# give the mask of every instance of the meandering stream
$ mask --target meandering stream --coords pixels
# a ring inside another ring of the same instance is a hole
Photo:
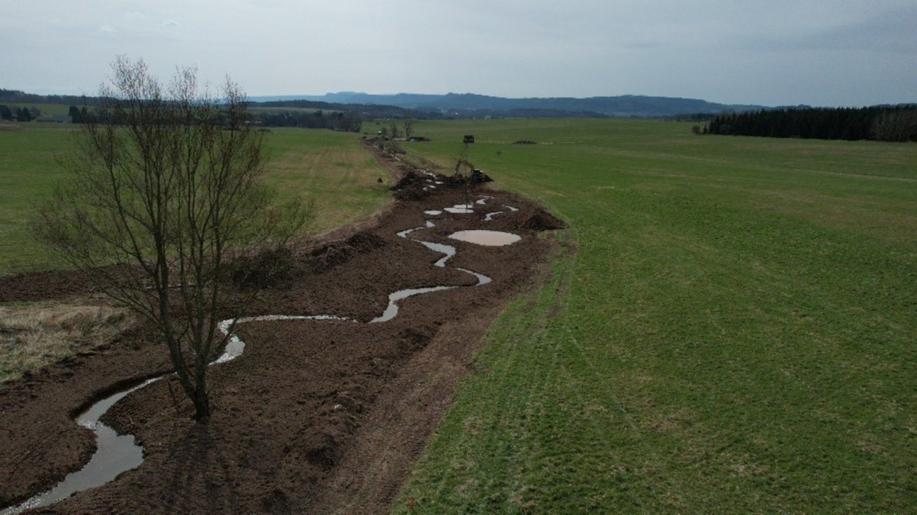
[[[150,378],[97,401],[74,419],[76,423],[93,431],[96,437],[96,451],[82,468],[69,474],[53,488],[38,494],[19,504],[0,511],[0,515],[14,514],[30,509],[51,505],[78,492],[106,484],[122,473],[140,466],[143,461],[143,449],[130,434],[119,434],[100,420],[108,410],[124,397],[170,375],[169,373]],[[209,365],[222,364],[241,356],[245,349],[245,342],[232,332],[239,324],[263,321],[291,321],[298,320],[359,322],[353,319],[331,314],[311,315],[266,315],[228,319],[219,323],[219,328],[227,338],[223,353]],[[381,323],[394,319],[398,314],[400,301],[410,297],[459,288],[460,286],[439,285],[427,287],[401,289],[390,294],[386,310],[368,323]],[[443,269],[449,260],[456,255],[456,248],[451,245],[409,238],[410,233],[420,230],[435,227],[435,223],[428,219],[424,225],[398,232],[397,236],[416,242],[433,251],[444,255],[432,265]],[[474,214],[474,204],[462,204],[438,210],[425,212],[429,216],[439,215],[444,211],[457,214]],[[491,282],[491,278],[475,271],[456,267],[455,269],[474,276],[478,282],[471,287],[483,286]],[[482,196],[475,204],[484,205],[490,197]],[[486,214],[483,220],[488,221],[499,211]],[[429,181],[431,189],[442,182]],[[503,205],[508,209],[516,211],[512,206]]]

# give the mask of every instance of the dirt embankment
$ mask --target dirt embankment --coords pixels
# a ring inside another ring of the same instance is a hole
[[[491,276],[494,282],[480,287],[459,288],[405,299],[395,320],[374,324],[327,321],[282,321],[249,323],[237,331],[247,345],[243,357],[210,370],[214,415],[206,427],[190,421],[191,406],[181,398],[178,387],[166,379],[125,397],[103,419],[121,433],[135,434],[144,447],[145,463],[106,485],[72,497],[50,508],[62,512],[385,512],[450,402],[459,379],[467,374],[487,328],[509,300],[543,273],[545,259],[555,245],[552,238],[538,238],[538,231],[556,224],[554,219],[526,200],[493,190],[478,191],[493,196],[471,214],[434,216],[436,226],[414,232],[410,237],[454,245],[459,252],[445,269],[431,266],[440,256],[412,240],[395,236],[398,231],[424,225],[426,211],[463,203],[463,192],[444,185],[398,203],[371,226],[297,255],[296,273],[262,294],[244,315],[331,313],[367,322],[385,310],[390,292],[404,288],[443,285],[473,286],[475,278],[455,268],[465,268]],[[10,504],[49,486],[83,464],[94,449],[92,433],[77,426],[70,417],[92,401],[132,380],[164,371],[168,366],[166,352],[142,330],[89,354],[75,357],[8,385],[0,393],[0,470],[7,472],[0,476],[0,505]],[[475,228],[510,231],[524,236],[520,242],[504,247],[483,247],[447,239],[453,231]],[[518,208],[484,222],[484,214],[506,204]],[[67,289],[56,285],[51,274],[43,291],[51,297]],[[23,287],[23,298],[34,299],[36,292]]]

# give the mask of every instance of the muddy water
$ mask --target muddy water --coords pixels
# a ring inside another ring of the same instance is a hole
[[[96,402],[85,411],[77,416],[75,420],[78,424],[95,432],[97,450],[86,465],[79,470],[69,474],[57,485],[52,489],[32,497],[18,506],[8,508],[0,512],[4,515],[16,513],[30,509],[49,505],[68,497],[76,492],[103,485],[117,477],[121,472],[135,468],[143,462],[143,449],[135,443],[134,435],[121,435],[98,419],[123,397],[162,378],[158,376]]]
[[[89,462],[79,470],[69,474],[52,489],[34,496],[22,503],[0,511],[0,515],[19,513],[26,510],[50,505],[81,491],[104,485],[122,473],[140,466],[143,461],[143,448],[137,444],[133,435],[122,435],[100,421],[101,417],[122,398],[163,378],[166,374],[147,379],[135,385],[99,400],[74,419],[77,423],[92,430],[96,437],[96,450]],[[265,315],[224,320],[219,323],[219,329],[227,337],[224,351],[211,365],[225,363],[243,355],[246,343],[232,332],[237,325],[250,322],[311,320],[316,321],[337,321],[356,322],[355,320],[334,315]],[[371,320],[370,323],[382,323],[397,317],[400,301],[410,297],[458,288],[459,286],[437,285],[428,287],[404,289],[389,294],[389,304],[381,315]],[[411,239],[431,250],[444,255],[433,264],[437,267],[445,267],[447,261],[457,253],[455,247],[440,243]],[[426,220],[424,226],[398,231],[397,236],[408,239],[411,233],[422,229],[436,227],[432,221]],[[464,268],[455,268],[476,277],[478,287],[492,282],[490,277]],[[473,212],[473,205],[455,205],[452,212]]]
[[[374,323],[385,322],[391,320],[397,316],[399,309],[398,302],[409,297],[457,288],[454,286],[436,286],[432,287],[405,289],[397,291],[389,295],[389,303],[385,311],[378,317],[371,320],[370,323]]]
[[[511,244],[521,240],[521,236],[511,233],[498,231],[482,230],[467,230],[455,232],[448,238],[484,246],[503,246]]]

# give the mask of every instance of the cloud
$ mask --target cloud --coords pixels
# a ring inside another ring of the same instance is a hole
[[[879,10],[872,14],[827,26],[814,25],[790,34],[784,34],[767,37],[747,37],[743,46],[749,49],[778,50],[790,51],[799,50],[820,50],[913,53],[917,51],[917,6],[899,6],[898,8]]]
[[[385,11],[399,13],[379,24],[379,5],[371,0],[333,2],[290,0],[240,0],[227,9],[224,0],[107,0],[0,2],[0,64],[2,87],[70,92],[93,91],[116,53],[145,58],[158,75],[168,76],[176,65],[199,64],[203,79],[216,83],[228,72],[253,95],[320,93],[339,90],[436,93],[465,91],[506,96],[586,96],[630,93],[691,97],[734,103],[845,105],[913,101],[917,86],[917,0],[598,0],[464,0],[457,2],[418,0],[388,0]]]

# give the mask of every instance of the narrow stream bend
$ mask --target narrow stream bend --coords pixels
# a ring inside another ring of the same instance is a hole
[[[74,419],[76,423],[93,431],[96,437],[96,451],[82,468],[69,474],[60,482],[49,490],[38,494],[17,505],[0,510],[0,515],[16,514],[26,510],[51,505],[78,492],[107,484],[122,473],[140,466],[143,461],[143,447],[137,444],[134,436],[129,434],[119,434],[113,429],[100,421],[101,417],[120,400],[130,394],[160,380],[170,374],[164,374],[150,378],[97,401]],[[242,355],[245,348],[245,342],[232,332],[237,325],[250,322],[303,320],[324,321],[347,321],[356,323],[356,320],[335,315],[321,314],[317,315],[266,315],[228,319],[219,323],[219,328],[227,338],[224,352],[209,365],[226,363]],[[384,312],[368,323],[379,323],[391,320],[398,315],[400,301],[410,297],[458,288],[461,286],[438,285],[429,287],[403,289],[389,294],[389,303]],[[447,261],[456,255],[456,248],[450,245],[408,238],[411,233],[418,230],[436,227],[432,221],[426,220],[425,225],[397,232],[397,236],[414,241],[435,252],[443,254],[433,265],[444,269]],[[492,281],[491,277],[463,268],[455,269],[475,276],[478,282],[474,286],[486,285]],[[473,213],[473,203],[443,209],[448,212]],[[486,196],[476,203],[482,206],[486,200]]]

